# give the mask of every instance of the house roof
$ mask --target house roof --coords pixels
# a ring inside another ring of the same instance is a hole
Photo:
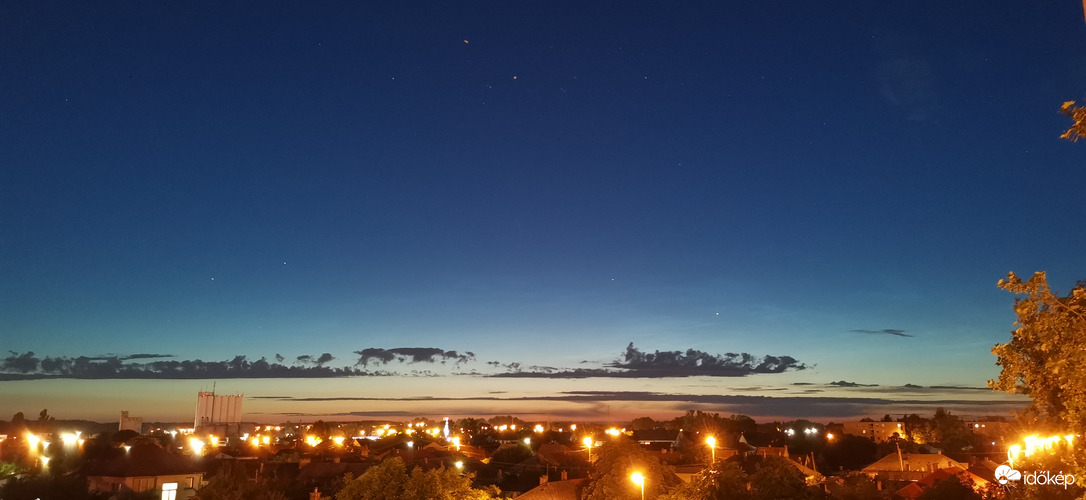
[[[515,498],[518,500],[578,500],[587,480],[583,478],[561,481],[550,481],[530,490]]]
[[[316,482],[341,476],[348,473],[352,473],[356,477],[365,473],[371,466],[370,464],[358,463],[320,463],[314,462],[300,468],[297,476],[297,480],[303,483]]]
[[[948,467],[956,467],[967,470],[968,466],[941,454],[921,454],[907,453],[899,455],[895,453],[891,453],[864,468],[861,472],[881,472],[902,471],[903,467],[907,471],[923,471],[940,469]]]
[[[558,465],[569,459],[573,452],[571,448],[561,444],[547,443],[542,445],[536,450],[536,454],[541,460],[554,466]]]
[[[173,454],[157,445],[150,443],[141,443],[132,446],[129,450],[115,449],[107,458],[91,461],[84,466],[84,473],[88,476],[129,477],[156,476],[201,473],[206,470],[184,457]]]

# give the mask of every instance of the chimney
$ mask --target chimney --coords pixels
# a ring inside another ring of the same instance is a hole
[[[568,479],[568,473],[566,470],[562,470],[560,474],[560,477],[562,481],[564,481]]]

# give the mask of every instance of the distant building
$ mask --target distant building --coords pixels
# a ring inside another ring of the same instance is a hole
[[[899,422],[891,422],[861,421],[859,422],[846,422],[842,424],[842,431],[844,434],[865,437],[877,443],[891,441],[895,435],[905,438],[905,428],[903,423]]]
[[[205,435],[211,434],[226,437],[240,436],[240,426],[242,418],[242,409],[243,395],[217,395],[213,392],[199,392],[194,427],[196,434]]]
[[[632,434],[632,439],[642,446],[646,450],[666,453],[670,451],[675,451],[683,444],[684,438],[683,434],[680,430],[657,429],[649,430],[635,430]]]
[[[975,435],[981,436],[990,441],[1000,445],[1003,444],[1012,433],[1012,425],[1010,422],[998,421],[971,421],[966,423],[967,428]]]
[[[138,433],[142,433],[143,417],[129,417],[129,411],[121,411],[118,427],[118,431],[130,430]]]

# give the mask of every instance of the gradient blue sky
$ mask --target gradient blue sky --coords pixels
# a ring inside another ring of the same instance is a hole
[[[0,4],[0,349],[50,356],[154,353],[213,360],[333,353],[337,367],[353,363],[362,348],[432,347],[476,353],[480,372],[492,361],[573,368],[613,361],[631,341],[641,349],[790,355],[812,367],[764,381],[981,386],[997,373],[989,348],[1010,338],[1013,297],[994,286],[1008,272],[1048,271],[1052,287],[1063,292],[1086,275],[1086,146],[1057,139],[1070,122],[1056,112],[1063,101],[1084,98],[1086,28],[1079,2],[717,2],[406,2],[270,5],[266,2],[136,3],[18,2]],[[856,332],[902,329],[913,338]]]

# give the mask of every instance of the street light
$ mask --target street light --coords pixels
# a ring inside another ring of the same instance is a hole
[[[644,500],[644,478],[641,473],[636,472],[631,475],[631,480],[636,484],[640,486],[641,490],[641,499]]]
[[[588,462],[591,463],[591,449],[593,444],[593,440],[590,436],[586,436],[583,440],[582,442],[584,443],[587,448],[588,452]]]
[[[710,436],[706,438],[706,442],[710,448],[711,449],[712,459],[711,463],[715,463],[715,445],[716,441],[714,437]]]

